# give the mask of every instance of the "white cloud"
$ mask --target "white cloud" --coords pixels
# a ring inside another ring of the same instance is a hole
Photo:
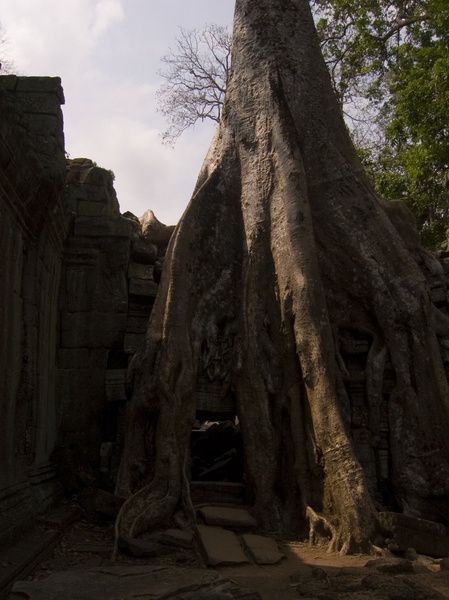
[[[124,18],[124,12],[121,0],[71,0],[62,2],[58,0],[21,0],[12,2],[8,1],[2,11],[1,18],[7,29],[8,37],[14,40],[15,60],[25,74],[59,75],[63,64],[65,70],[81,67],[109,29]]]
[[[87,140],[83,134],[79,135],[75,131],[68,134],[66,146],[72,158],[83,156],[90,158],[102,167],[112,170],[116,176],[115,186],[122,211],[128,210],[140,217],[149,207],[154,211],[159,220],[166,223],[176,223],[189,200],[212,134],[209,130],[203,129],[203,132],[180,140],[178,148],[173,149],[162,146],[159,130],[150,126],[144,121],[132,116],[118,115],[111,119],[107,114],[102,119],[96,112],[94,117],[88,117],[80,132],[90,129],[90,134]]]
[[[92,26],[91,31],[92,36],[97,39],[105,32],[109,29],[110,26],[121,21],[124,17],[124,12],[122,4],[120,0],[98,0],[94,8],[95,19]]]
[[[155,92],[162,80],[156,73],[160,66],[159,59],[179,34],[179,27],[201,27],[208,22],[231,23],[233,0],[214,2],[207,0],[74,0],[1,0],[0,18],[10,40],[11,58],[20,72],[27,75],[61,76],[66,102],[63,108],[67,151],[72,157],[83,156],[94,160],[102,167],[113,170],[116,176],[116,188],[122,211],[130,210],[139,216],[150,207],[164,223],[176,223],[189,200],[200,168],[213,134],[213,127],[203,124],[183,134],[174,149],[163,147],[159,133],[167,127],[162,117],[156,110]]]
[[[176,223],[188,202],[213,133],[213,127],[202,126],[194,131],[186,132],[173,149],[163,146],[160,134],[164,124],[162,118],[156,115],[155,100],[156,84],[148,84],[130,79],[112,81],[107,78],[92,76],[92,93],[86,98],[83,88],[66,86],[65,91],[68,104],[64,107],[66,148],[72,158],[84,156],[91,159],[104,168],[111,169],[116,175],[115,185],[122,211],[128,210],[139,216],[150,207],[159,219],[166,223]]]

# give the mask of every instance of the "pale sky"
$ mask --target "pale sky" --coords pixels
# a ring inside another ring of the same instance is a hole
[[[21,75],[61,76],[66,101],[63,107],[66,150],[71,158],[86,157],[115,173],[115,185],[122,213],[128,210],[140,217],[150,207],[159,220],[167,224],[175,224],[188,203],[202,163],[214,133],[214,124],[201,123],[181,136],[173,150],[162,145],[160,134],[166,126],[164,118],[157,111],[155,93],[163,80],[156,73],[162,66],[160,59],[174,43],[180,27],[200,29],[209,22],[232,27],[234,0],[0,0],[0,20],[8,39],[8,57],[14,61],[17,70]]]

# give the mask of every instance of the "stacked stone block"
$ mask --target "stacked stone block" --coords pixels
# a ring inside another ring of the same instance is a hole
[[[63,244],[69,227],[70,217],[65,194],[65,160],[61,105],[64,100],[59,78],[25,78],[12,76],[0,77],[0,362],[0,476],[0,539],[7,539],[52,503],[60,491],[50,459],[57,433],[58,415],[58,400],[55,394],[57,336],[58,332],[58,298],[62,267]]]
[[[153,244],[136,217],[121,216],[113,184],[113,174],[87,159],[66,160],[61,105],[64,101],[60,78],[50,78],[5,76],[0,78],[0,410],[0,542],[12,538],[62,495],[61,480],[67,492],[108,482],[112,484],[119,440],[127,398],[125,382],[128,362],[142,343],[157,287],[154,275],[161,262],[171,229],[159,224],[166,245]]]
[[[155,280],[155,264],[158,258],[157,252],[158,252],[157,246],[147,242],[148,252],[143,254],[141,244],[137,244],[137,253],[134,249],[136,245],[132,246],[131,260],[128,268],[129,290],[129,297],[128,314],[124,346],[126,354],[133,355],[143,344],[149,316],[158,290],[158,284]]]
[[[128,281],[127,274],[132,239],[139,224],[121,216],[113,185],[113,175],[108,171],[98,167],[89,159],[68,160],[67,169],[68,202],[73,214],[73,225],[64,247],[64,271],[59,302],[60,308],[60,337],[58,347],[58,394],[62,401],[57,463],[64,470],[63,479],[66,491],[75,490],[81,485],[88,485],[96,481],[96,471],[99,467],[101,445],[105,440],[108,416],[105,404],[109,401],[126,399],[114,381],[114,393],[111,394],[111,377],[108,370],[112,360],[112,374],[116,371],[117,363],[123,373],[127,366],[127,358],[123,351],[128,305]]]
[[[55,457],[66,492],[77,492],[80,488],[100,485],[107,490],[112,490],[121,447],[127,398],[126,375],[129,361],[143,344],[149,317],[159,285],[154,278],[156,262],[163,260],[157,246],[142,234],[142,226],[134,215],[121,216],[113,184],[113,173],[99,167],[89,159],[81,158],[67,161],[67,180],[68,200],[73,216],[72,228],[64,246],[64,272],[59,300],[60,310],[60,336],[58,348],[58,394],[61,399],[61,416],[58,445]]]

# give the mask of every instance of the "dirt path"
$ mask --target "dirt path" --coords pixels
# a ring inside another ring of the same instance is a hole
[[[286,555],[286,559],[277,565],[266,567],[260,567],[251,565],[239,567],[222,567],[217,569],[221,575],[234,581],[237,585],[258,591],[263,600],[291,600],[301,598],[316,598],[336,600],[378,600],[383,599],[394,600],[429,600],[433,591],[439,592],[445,598],[449,598],[449,571],[440,571],[440,563],[428,557],[417,556],[412,560],[399,559],[395,557],[383,558],[363,555],[343,556],[336,554],[328,554],[324,548],[312,548],[305,542],[282,542],[278,545]],[[412,588],[415,583],[418,589]],[[372,566],[364,566],[371,562]],[[425,586],[421,591],[419,586]]]
[[[287,540],[278,540],[279,549],[287,556],[278,564],[270,566],[245,565],[216,567],[218,573],[241,587],[257,591],[262,600],[295,600],[299,599],[346,600],[433,600],[449,597],[449,571],[441,570],[441,561],[410,553],[405,557],[384,556],[376,557],[362,555],[348,556],[328,554],[324,548],[309,547],[307,543]],[[51,556],[28,578],[39,579],[57,571],[117,565],[160,565],[198,568],[205,567],[197,549],[166,548],[162,554],[151,558],[136,558],[121,554],[114,564],[110,558],[113,545],[113,527],[109,524],[93,524],[87,521],[77,522],[64,537]]]

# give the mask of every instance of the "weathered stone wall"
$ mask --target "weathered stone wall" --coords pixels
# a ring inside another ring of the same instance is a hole
[[[122,216],[113,186],[113,174],[87,159],[65,160],[62,113],[63,93],[59,78],[29,78],[0,76],[0,366],[0,541],[7,539],[48,507],[63,491],[80,494],[81,490],[102,488],[112,490],[119,456],[126,400],[126,371],[130,359],[143,342],[149,316],[158,287],[157,280],[166,246],[172,230],[159,223],[150,211],[142,224],[134,215]]]
[[[113,186],[113,174],[87,159],[65,160],[62,112],[63,94],[59,78],[29,78],[0,76],[0,366],[0,541],[7,539],[48,507],[63,491],[80,493],[81,489],[101,487],[112,490],[118,460],[126,401],[125,379],[129,360],[143,342],[149,316],[158,287],[157,280],[161,262],[172,230],[159,223],[152,213],[144,219],[144,226],[132,215],[122,216]]]
[[[381,399],[376,420],[370,417],[369,404],[367,367],[369,363],[369,355],[375,342],[370,336],[364,337],[350,330],[339,331],[340,356],[346,370],[344,381],[350,402],[349,423],[355,451],[365,473],[368,486],[378,506],[383,510],[397,509],[394,497],[391,468],[391,435],[388,414],[392,393],[396,384],[396,375],[388,353],[384,349],[381,353],[379,348],[374,348],[384,363]],[[421,249],[421,256],[415,256],[429,286],[430,297],[435,307],[435,318],[440,312],[443,319],[449,317],[449,252],[441,252],[438,258]],[[449,330],[446,322],[443,328],[438,327],[438,337],[441,354],[447,377],[449,381]],[[408,228],[406,242],[410,239],[414,244],[419,237],[418,230],[413,231],[408,222],[402,222],[403,226]],[[433,519],[446,519],[446,506],[444,502],[441,514],[435,513],[427,515]],[[429,449],[430,455],[434,449]]]
[[[28,78],[6,76],[0,78],[0,360],[1,367],[0,376],[0,537],[5,538],[12,535],[16,529],[48,506],[60,489],[49,461],[56,440],[58,411],[55,390],[58,325],[58,297],[61,277],[63,244],[71,218],[65,195],[65,160],[61,105],[64,100],[59,78]]]
[[[112,490],[117,452],[126,399],[125,380],[129,359],[142,343],[152,305],[158,287],[153,277],[158,248],[142,239],[140,222],[134,218],[126,218],[120,214],[111,172],[98,167],[89,159],[68,160],[67,182],[68,202],[74,217],[73,226],[64,248],[64,269],[60,299],[60,338],[58,346],[58,395],[61,399],[61,420],[57,451],[54,456],[65,492],[78,493],[80,489],[100,484]]]

